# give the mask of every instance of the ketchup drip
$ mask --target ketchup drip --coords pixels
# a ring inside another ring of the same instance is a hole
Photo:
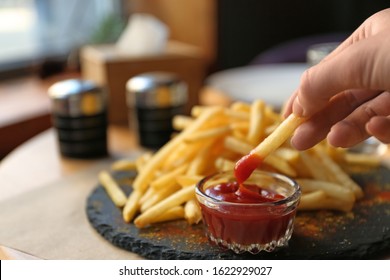
[[[241,184],[247,180],[248,178],[257,167],[261,164],[262,164],[263,160],[262,158],[255,154],[251,154],[246,155],[239,160],[235,165],[234,174],[238,183]]]

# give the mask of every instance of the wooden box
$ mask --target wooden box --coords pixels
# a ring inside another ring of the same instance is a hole
[[[205,76],[205,66],[204,57],[198,48],[178,42],[168,42],[166,50],[162,54],[150,56],[132,56],[121,53],[115,47],[115,45],[88,45],[82,48],[80,54],[82,77],[94,81],[108,90],[109,98],[109,122],[117,124],[126,124],[128,121],[128,111],[126,103],[126,84],[129,79],[136,75],[147,72],[156,71],[165,71],[175,73],[188,84],[189,92],[189,101],[186,107],[187,114],[191,107],[198,103],[199,92],[203,84]]]

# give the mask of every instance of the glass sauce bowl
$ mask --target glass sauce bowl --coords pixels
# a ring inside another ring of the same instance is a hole
[[[255,254],[264,251],[272,252],[275,248],[286,246],[292,234],[297,206],[301,195],[300,186],[292,179],[283,175],[264,171],[254,171],[250,177],[241,185],[238,184],[233,171],[227,171],[206,177],[196,185],[196,196],[202,211],[203,221],[208,238],[214,243],[224,248],[230,249],[237,253],[249,252]]]

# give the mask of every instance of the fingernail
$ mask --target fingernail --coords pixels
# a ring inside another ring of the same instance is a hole
[[[304,112],[304,111],[299,99],[299,97],[298,95],[294,101],[293,106],[293,110],[292,110],[295,115],[299,116],[303,116]]]
[[[296,145],[295,144],[295,139],[293,135],[290,140],[290,144],[293,148],[297,149]]]
[[[290,143],[292,147],[298,150],[301,150],[300,143],[300,135],[299,137],[301,129],[299,126],[295,131],[290,140]]]
[[[302,150],[306,149],[302,146],[302,144],[299,139],[296,139],[299,137],[295,137],[293,136],[290,140],[290,145],[297,150]]]

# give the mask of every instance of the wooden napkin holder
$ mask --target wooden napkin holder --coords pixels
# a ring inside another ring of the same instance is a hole
[[[113,45],[88,45],[82,48],[80,52],[81,70],[82,77],[93,81],[107,89],[109,97],[109,122],[117,124],[126,124],[128,121],[128,111],[126,103],[126,82],[132,77],[142,73],[156,71],[165,71],[175,73],[188,84],[189,92],[189,100],[186,109],[188,114],[192,106],[198,104],[198,100],[199,92],[202,87],[205,76],[205,60],[203,55],[199,48],[179,42],[168,42],[166,49],[163,53],[158,55],[138,56],[133,56],[122,53]]]

